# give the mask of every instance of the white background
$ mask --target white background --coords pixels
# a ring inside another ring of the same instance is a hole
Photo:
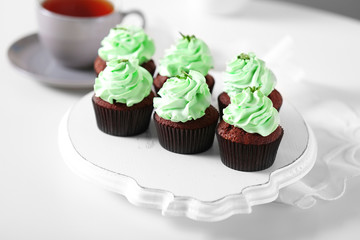
[[[61,90],[42,85],[12,68],[7,58],[7,50],[12,42],[28,34],[36,32],[35,1],[9,1],[0,10],[1,37],[0,42],[1,95],[0,116],[0,239],[191,239],[327,239],[357,239],[360,234],[360,208],[359,177],[351,180],[344,196],[336,201],[325,202],[319,201],[314,208],[306,210],[275,203],[256,207],[251,215],[238,215],[217,223],[203,223],[181,218],[162,217],[159,211],[139,208],[130,204],[122,197],[99,188],[88,183],[71,172],[62,161],[57,145],[57,129],[61,118],[68,108],[85,94],[89,90]],[[307,79],[320,85],[325,84],[339,90],[339,95],[333,97],[351,99],[359,89],[358,64],[360,33],[360,22],[317,11],[276,2],[272,3],[253,1],[234,14],[226,16],[211,15],[207,13],[199,13],[198,7],[182,1],[134,1],[124,1],[124,9],[138,8],[144,11],[148,19],[148,31],[154,38],[158,46],[156,60],[163,54],[163,50],[173,41],[177,31],[195,34],[207,40],[214,53],[217,70],[222,70],[225,61],[243,46],[257,49],[260,55],[264,55],[285,35],[289,35],[294,41],[294,54],[293,63],[304,71]],[[298,98],[293,89],[286,91],[290,84],[282,82],[278,85],[286,97],[303,112],[306,100]]]

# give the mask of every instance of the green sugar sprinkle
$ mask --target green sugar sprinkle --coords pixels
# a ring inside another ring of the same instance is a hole
[[[193,39],[195,39],[197,38],[193,35],[189,36],[191,35],[185,35],[180,32],[179,33],[183,38],[184,39],[188,40],[189,42]]]
[[[124,63],[130,61],[127,59],[121,59],[117,60],[117,63]]]
[[[250,60],[250,58],[248,54],[242,53],[236,57],[239,59],[244,60]]]
[[[112,29],[117,30],[121,30],[128,31],[128,29],[124,27],[115,27]]]
[[[179,79],[183,79],[184,80],[188,78],[188,77],[191,78],[191,75],[185,71],[183,69],[181,72],[181,75],[176,75],[175,77]]]
[[[250,89],[251,92],[253,93],[258,90],[260,90],[260,87],[262,86],[256,86],[258,87],[254,86],[250,86],[246,88],[243,90]]]

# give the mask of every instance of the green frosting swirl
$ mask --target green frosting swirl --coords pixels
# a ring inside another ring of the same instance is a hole
[[[154,105],[156,113],[162,118],[176,122],[184,122],[200,118],[205,115],[205,110],[210,106],[211,96],[210,91],[203,75],[199,72],[190,70],[189,74],[185,73],[179,76],[168,79],[158,93],[161,97],[154,98]]]
[[[113,104],[114,102],[123,103],[130,107],[135,104],[140,102],[150,94],[153,81],[153,79],[148,71],[140,66],[137,59],[115,59],[108,62],[106,67],[95,80],[94,88],[95,94],[103,100]]]
[[[175,45],[173,45],[168,49],[166,50],[164,58],[160,60],[159,65],[159,71],[160,75],[165,76],[171,77],[179,75],[183,72],[182,71],[188,72],[191,70],[199,71],[202,75],[206,76],[208,72],[213,66],[213,60],[209,49],[205,42],[199,39],[194,36],[187,36],[181,35],[184,37],[178,40]]]
[[[108,61],[112,59],[126,59],[135,58],[139,60],[140,65],[147,61],[151,59],[155,52],[155,46],[153,40],[146,34],[142,28],[134,26],[128,26],[126,27],[119,25],[110,30],[109,34],[103,39],[101,43],[102,47],[98,50],[98,54],[103,60]]]
[[[231,97],[231,103],[223,111],[223,120],[231,125],[238,127],[249,133],[257,133],[263,136],[267,136],[274,132],[279,125],[280,121],[279,115],[277,110],[273,106],[271,100],[263,94],[260,90],[256,89],[246,88],[243,92],[236,94]]]
[[[243,53],[233,59],[227,64],[225,73],[224,74],[224,91],[228,93],[229,96],[241,92],[244,88],[249,87],[260,87],[260,90],[267,96],[272,92],[276,84],[276,78],[272,71],[265,66],[265,62],[256,57],[254,53],[244,54]]]

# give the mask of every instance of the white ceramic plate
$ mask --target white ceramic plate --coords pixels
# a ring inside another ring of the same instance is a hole
[[[132,203],[136,205],[160,209],[163,215],[184,216],[201,221],[218,221],[229,217],[235,214],[251,212],[253,205],[268,203],[276,199],[280,189],[300,179],[310,171],[316,159],[317,146],[312,132],[297,111],[285,101],[280,112],[281,124],[285,131],[274,165],[267,170],[249,173],[232,170],[221,163],[218,146],[216,139],[212,148],[204,153],[192,155],[183,155],[170,152],[162,148],[158,142],[153,121],[146,133],[133,137],[116,137],[105,134],[97,128],[91,101],[92,93],[85,95],[64,117],[59,128],[59,146],[65,161],[72,170],[81,176],[112,191],[122,194]]]
[[[31,76],[34,80],[51,86],[65,88],[90,88],[94,85],[95,75],[93,68],[83,69],[75,69],[67,68],[59,64],[51,57],[40,43],[37,33],[34,33],[18,40],[12,44],[8,50],[8,57],[12,64],[19,70],[27,75]]]

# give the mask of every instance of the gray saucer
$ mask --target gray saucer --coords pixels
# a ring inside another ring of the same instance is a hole
[[[55,61],[47,52],[39,42],[38,34],[34,33],[18,40],[12,44],[8,50],[8,57],[11,63],[20,71],[42,83],[56,87],[67,88],[90,88],[94,85],[95,75],[93,68],[83,69],[73,69],[64,67]]]

